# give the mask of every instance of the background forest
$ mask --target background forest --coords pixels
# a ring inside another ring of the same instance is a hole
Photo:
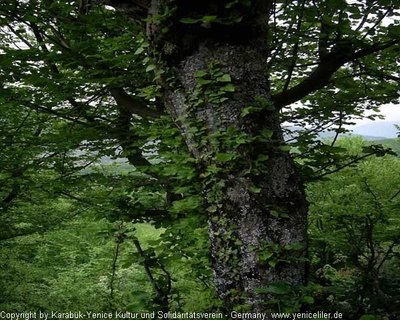
[[[281,312],[318,311],[343,313],[344,319],[367,320],[400,319],[400,145],[398,140],[365,141],[360,136],[345,136],[346,128],[363,117],[379,118],[379,106],[399,102],[399,1],[268,1],[248,0],[187,2],[180,0],[107,1],[5,0],[0,6],[0,311],[13,312],[123,311],[138,312],[164,311],[273,310]],[[320,138],[320,132],[330,131],[331,138]]]
[[[208,252],[209,241],[205,229],[193,218],[181,218],[169,223],[145,222],[142,218],[134,219],[135,212],[141,208],[162,206],[166,196],[157,190],[137,192],[130,187],[131,180],[140,180],[140,175],[128,163],[106,160],[86,167],[68,177],[68,192],[52,170],[40,171],[35,168],[19,179],[10,179],[10,171],[2,170],[2,190],[6,189],[9,182],[18,183],[19,195],[11,204],[3,202],[0,255],[1,267],[1,311],[37,311],[76,310],[97,312],[123,310],[134,312],[159,311],[161,297],[167,297],[170,311],[214,311],[219,305],[214,295]],[[339,139],[336,146],[343,149],[342,159],[365,158],[324,179],[307,184],[307,196],[310,203],[309,227],[310,247],[310,282],[306,292],[294,297],[284,285],[275,288],[283,311],[295,311],[298,306],[306,304],[308,310],[332,312],[339,311],[350,318],[362,314],[362,319],[396,319],[400,297],[400,227],[399,206],[400,160],[396,155],[369,156],[365,151],[371,143],[354,136]],[[31,158],[28,150],[19,149],[21,157]],[[399,150],[400,144],[395,140],[388,140],[391,146]],[[8,165],[21,165],[20,161],[10,161]],[[16,156],[15,149],[9,155]]]

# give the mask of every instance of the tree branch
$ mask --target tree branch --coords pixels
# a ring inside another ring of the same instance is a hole
[[[134,143],[139,139],[131,130],[131,113],[124,109],[120,111],[117,122],[117,127],[115,131],[115,134],[121,146],[125,152],[129,161],[129,163],[136,167],[139,166],[151,166],[151,163],[147,159],[143,157],[141,149]]]
[[[321,63],[319,65],[309,76],[297,85],[284,92],[282,92],[272,96],[272,100],[274,104],[275,108],[279,109],[287,105],[291,104],[300,100],[309,94],[322,88],[328,84],[331,77],[344,63],[342,60],[333,57],[333,59],[328,59]]]
[[[345,168],[362,160],[373,155],[377,154],[377,152],[373,152],[357,158],[343,165],[338,167],[335,169],[324,173],[317,176],[311,178],[309,181],[313,181],[318,180],[325,176],[338,172]]]
[[[338,70],[345,64],[351,61],[389,48],[399,43],[400,43],[400,39],[393,39],[384,43],[376,43],[367,48],[351,53],[342,51],[331,53],[325,58],[311,74],[297,85],[284,92],[282,92],[272,96],[272,99],[276,108],[278,109],[298,101],[310,94],[324,87],[329,83],[332,76]]]
[[[158,293],[162,292],[155,279],[148,263],[148,259],[145,253],[142,249],[140,243],[137,239],[133,239],[133,242],[136,248],[139,255],[139,256],[143,258],[143,266],[145,270],[147,276],[154,290]]]
[[[160,118],[164,113],[160,111],[149,108],[142,100],[136,99],[131,96],[122,88],[110,88],[109,91],[119,106],[123,108],[133,114],[135,114],[143,118]]]
[[[297,40],[294,45],[292,55],[292,60],[290,65],[288,69],[288,75],[285,83],[283,88],[283,92],[287,91],[288,88],[291,81],[293,72],[296,65],[296,62],[298,54],[300,37],[297,34]],[[296,28],[296,33],[299,34],[302,25],[303,17],[303,13],[305,2],[306,1],[302,1],[301,5],[301,12],[298,18],[298,22]]]

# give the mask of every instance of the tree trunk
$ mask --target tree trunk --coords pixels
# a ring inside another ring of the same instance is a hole
[[[140,7],[148,7],[147,37],[158,50],[168,68],[173,72],[172,81],[164,85],[164,103],[169,113],[180,129],[190,151],[197,160],[199,179],[203,185],[204,204],[209,216],[208,222],[212,264],[217,292],[228,312],[241,305],[243,309],[259,312],[271,310],[266,303],[271,294],[259,291],[277,282],[286,281],[293,285],[304,283],[306,279],[307,223],[307,204],[302,183],[294,163],[284,145],[279,118],[279,111],[272,105],[267,72],[267,28],[271,2],[254,0],[247,6],[240,1],[229,8],[220,1],[192,0],[147,0]],[[176,10],[163,20],[159,18],[173,5]],[[184,24],[181,19],[198,19],[198,23]]]
[[[306,256],[306,248],[307,206],[302,184],[294,164],[287,151],[283,151],[280,147],[283,143],[278,111],[261,109],[243,117],[242,112],[246,107],[259,105],[263,98],[267,102],[271,99],[265,67],[266,61],[265,50],[254,45],[214,44],[201,43],[192,54],[174,64],[178,90],[166,92],[166,104],[170,113],[179,125],[189,148],[199,162],[199,176],[203,176],[209,166],[215,168],[218,181],[213,184],[204,183],[204,200],[209,212],[208,226],[211,243],[211,255],[216,287],[220,298],[224,301],[224,306],[229,310],[238,305],[251,305],[251,311],[262,311],[268,308],[263,304],[269,296],[257,293],[257,289],[265,288],[272,283],[282,281],[298,284],[305,282],[306,270],[305,262],[297,260]],[[206,102],[193,110],[190,105],[190,101],[198,99],[195,92],[197,83],[194,75],[201,70],[208,70],[208,64],[218,62],[223,74],[230,74],[235,90],[230,99],[220,104]],[[233,149],[228,138],[228,146],[212,134],[225,132],[236,128],[233,132],[244,133],[252,141]],[[189,129],[199,123],[204,127],[203,144],[189,134]],[[219,153],[230,154],[234,156],[233,164],[219,161],[218,157],[212,157]],[[255,138],[262,136],[262,132],[272,133],[271,138],[259,139]]]

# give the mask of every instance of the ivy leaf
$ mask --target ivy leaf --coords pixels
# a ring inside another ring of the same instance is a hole
[[[224,90],[222,91],[229,92],[234,92],[235,90],[235,88],[233,84],[230,83],[220,89]]]
[[[215,160],[221,162],[226,162],[232,160],[235,156],[234,154],[226,153],[217,153],[215,157]]]
[[[313,304],[314,302],[314,298],[310,296],[306,296],[301,299],[301,300],[306,303],[309,304]]]
[[[206,79],[200,79],[202,78],[198,79],[198,84],[203,85],[212,83],[212,80]]]
[[[155,69],[157,67],[153,64],[151,64],[146,67],[146,72],[149,72]]]
[[[275,283],[270,285],[266,290],[268,292],[276,294],[288,294],[291,290],[291,286],[288,284],[284,282],[279,282],[281,283]]]
[[[144,47],[142,46],[138,48],[134,53],[134,55],[138,55],[142,53],[144,51]]]
[[[231,82],[231,78],[229,74],[224,74],[224,75],[218,78],[217,79],[218,82]]]
[[[207,72],[203,70],[200,70],[196,72],[195,77],[197,78],[201,78],[207,75]]]
[[[260,193],[262,189],[254,186],[250,187],[249,190],[253,193]]]
[[[268,263],[272,268],[273,266],[273,268],[277,265],[278,261],[277,259],[270,259],[269,261],[268,259]]]
[[[218,20],[218,16],[214,15],[209,15],[211,16],[204,16],[201,20],[204,22],[211,22],[216,21]]]
[[[279,149],[283,151],[290,151],[292,147],[289,145],[282,145],[284,146],[279,146]]]

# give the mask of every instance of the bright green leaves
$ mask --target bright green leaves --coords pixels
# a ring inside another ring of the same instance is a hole
[[[262,190],[263,189],[254,186],[250,186],[249,189],[249,191],[255,194],[257,194],[261,192]]]
[[[220,89],[223,91],[226,92],[234,92],[235,90],[234,85],[230,83]]]
[[[200,79],[206,76],[207,76],[208,73],[207,72],[203,70],[200,70],[196,72],[195,77],[198,79]]]
[[[332,144],[329,140],[321,141],[314,141],[305,145],[306,142],[301,140],[301,139],[292,145],[282,146],[283,150],[291,148],[296,149],[295,154],[295,158],[301,166],[300,169],[305,180],[315,180],[327,176],[331,173],[350,166],[367,157],[372,156],[396,155],[396,153],[390,148],[385,147],[381,145],[365,145],[360,137],[345,137],[340,139],[338,143]],[[302,154],[307,152],[307,156],[303,157]],[[348,145],[352,143],[352,147]]]
[[[319,1],[312,3],[277,3],[280,11],[271,22],[271,51],[269,68],[272,90],[277,93],[294,87],[304,80],[320,65],[324,55],[337,52],[345,53],[354,51],[371,50],[391,41],[395,42],[399,37],[399,16],[398,5],[392,1],[366,3],[354,1],[331,0],[333,1]],[[342,112],[341,123],[354,119],[351,115],[364,113],[365,109],[371,109],[383,103],[388,103],[398,99],[398,94],[392,91],[396,87],[396,83],[390,83],[390,79],[397,76],[398,65],[395,61],[397,57],[395,45],[393,47],[380,50],[362,58],[362,65],[352,62],[345,65],[334,74],[326,89],[320,89],[304,98],[299,105],[294,108],[287,108],[295,111],[289,115],[298,121],[299,125],[306,124],[315,128],[322,125],[329,119],[333,119],[332,114]],[[347,48],[342,45],[347,41]],[[287,112],[284,108],[283,116]],[[323,112],[318,115],[316,111]]]
[[[229,74],[223,74],[222,76],[217,78],[216,80],[219,82],[231,82],[231,78]]]
[[[261,248],[254,248],[260,261],[268,265],[273,268],[279,263],[289,263],[295,261],[295,257],[296,253],[304,249],[300,244],[288,244],[283,246],[275,244],[269,244],[265,243]]]
[[[256,96],[254,99],[254,105],[248,106],[242,109],[241,116],[243,118],[249,115],[256,114],[262,111],[272,111],[276,109],[271,101],[261,97],[262,96]]]
[[[201,196],[197,195],[193,195],[186,198],[174,202],[172,207],[170,211],[171,213],[175,213],[176,215],[181,214],[181,215],[190,212],[194,210],[197,211],[202,207],[203,200]]]
[[[289,283],[285,282],[281,282],[277,283],[274,283],[269,286],[265,291],[271,293],[280,295],[284,295],[287,294],[292,291],[292,287]]]
[[[230,161],[235,158],[235,154],[223,153],[217,153],[215,157],[215,160],[219,162],[225,162]]]
[[[375,285],[361,279],[374,279],[378,285],[382,287],[388,301],[394,301],[398,295],[398,289],[400,278],[393,274],[399,274],[399,261],[392,252],[399,250],[398,235],[400,231],[400,220],[398,216],[398,199],[400,160],[391,155],[380,157],[370,156],[329,176],[329,180],[309,183],[307,189],[308,199],[311,204],[309,217],[310,225],[309,233],[310,235],[312,264],[319,275],[316,280],[323,279],[329,281],[326,289],[338,305],[343,301],[353,306],[361,304],[364,310],[374,310],[382,318],[389,308],[382,310],[380,301],[376,300],[372,289]],[[374,147],[367,150],[368,146],[355,137],[338,140],[339,146],[348,148],[348,154],[363,156],[363,143],[365,152],[375,152]],[[356,313],[355,309],[344,309],[351,316]],[[362,291],[356,290],[363,284],[366,289]],[[329,250],[332,255],[324,256]],[[379,275],[375,274],[379,265]],[[398,140],[391,143],[398,145]]]
[[[222,167],[230,167],[237,156],[236,148],[248,141],[245,134],[241,132],[235,127],[231,126],[214,129],[211,133],[207,128],[203,119],[190,120],[186,116],[182,119],[187,127],[187,132],[190,138],[196,141],[195,146],[203,151],[199,161],[207,163],[211,165],[210,161],[218,163],[218,170],[222,170]],[[224,108],[228,108],[230,104],[226,103],[229,98],[230,93],[235,91],[231,76],[223,72],[218,63],[210,63],[208,70],[199,70],[195,73],[195,77],[197,84],[192,95],[189,99],[187,108],[188,112],[195,114],[198,112],[203,112],[208,109],[212,109],[212,112],[218,115],[223,113]],[[207,172],[201,174],[202,177],[209,181]]]
[[[260,109],[256,107],[250,106],[248,107],[243,108],[242,112],[241,113],[241,117],[243,118],[252,113],[255,112],[259,111]]]
[[[204,70],[200,70],[196,72],[195,76],[197,84],[194,94],[193,101],[194,106],[201,106],[201,104],[207,102],[216,104],[220,104],[228,100],[229,96],[227,95],[235,91],[234,85],[230,82],[232,81],[230,74],[224,74],[218,64],[210,63],[208,71]]]
[[[146,71],[147,72],[149,72],[155,69],[157,67],[153,64],[149,64],[148,66],[147,64]]]

